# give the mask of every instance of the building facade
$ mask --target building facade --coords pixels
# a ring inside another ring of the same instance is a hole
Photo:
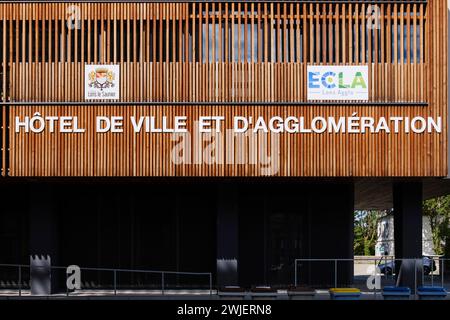
[[[0,3],[1,176],[2,204],[0,231],[0,262],[28,263],[30,254],[50,254],[54,265],[190,271],[212,271],[217,285],[292,284],[295,258],[353,258],[353,209],[392,208],[396,211],[396,251],[398,258],[421,256],[421,199],[446,191],[447,161],[447,4],[444,0],[412,1],[373,1],[167,1],[80,1],[64,2],[36,1]],[[310,283],[321,282],[304,269]],[[343,268],[343,283],[352,269]]]
[[[395,250],[394,227],[394,218],[392,214],[387,214],[379,219],[377,226],[377,240],[375,246],[375,255],[378,256],[388,255],[395,256]],[[422,223],[422,254],[425,256],[434,256],[436,255],[434,250],[430,220],[428,216],[423,216]]]

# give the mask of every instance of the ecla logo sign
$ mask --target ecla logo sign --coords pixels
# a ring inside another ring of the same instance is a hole
[[[368,66],[307,66],[307,83],[308,89],[307,96],[308,100],[352,100],[367,101],[369,96],[368,91]]]

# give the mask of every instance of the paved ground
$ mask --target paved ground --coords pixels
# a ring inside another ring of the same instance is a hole
[[[4,289],[0,289],[0,299],[68,299],[165,299],[220,299],[215,290],[166,290],[163,292],[160,290],[116,290],[105,290],[91,289],[79,290],[75,292],[55,294],[50,296],[32,296],[29,290],[22,290],[19,297],[19,290]],[[360,289],[362,293],[361,299],[384,299],[381,295],[380,290],[376,291],[370,291],[367,287],[367,280],[369,276],[373,274],[375,266],[374,261],[358,261],[354,266],[354,282],[352,286]],[[450,292],[450,273],[445,277],[445,281],[442,282],[442,276],[437,269],[433,275],[424,276],[424,285],[442,285]],[[327,289],[316,290],[314,299],[319,300],[324,300],[331,299]],[[381,287],[395,285],[395,281],[393,276],[381,275]],[[271,299],[289,299],[286,290],[278,290],[276,297],[271,297]],[[0,287],[14,287],[16,284],[0,281]],[[253,298],[248,294],[241,298],[249,299]],[[313,299],[310,297],[298,297],[295,299]],[[450,293],[447,298],[450,301]],[[416,298],[411,295],[411,299]]]
[[[20,297],[17,290],[0,290],[0,300],[5,299],[53,299],[57,300],[62,299],[85,299],[89,300],[98,299],[119,299],[123,300],[134,299],[139,300],[148,299],[169,300],[167,299],[182,300],[186,299],[191,300],[226,299],[218,296],[216,291],[202,290],[169,290],[165,291],[163,296],[161,290],[118,290],[115,295],[113,290],[81,290],[67,295],[63,293],[49,296],[31,296],[29,290],[23,290]],[[233,299],[248,300],[254,299],[257,300],[263,299],[268,300],[290,300],[286,290],[279,290],[275,297],[252,297],[248,294],[239,298],[234,297]],[[329,300],[330,296],[327,290],[316,290],[315,297],[296,297],[292,300]],[[374,292],[363,291],[361,296],[361,300],[384,300],[380,291]],[[415,299],[414,295],[411,295],[410,300]],[[445,300],[450,300],[449,294]]]

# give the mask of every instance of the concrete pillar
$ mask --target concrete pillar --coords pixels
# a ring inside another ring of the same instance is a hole
[[[218,186],[217,219],[217,284],[220,286],[229,286],[238,284],[238,247],[239,249],[238,228],[239,223],[237,194],[236,185],[230,184],[223,184]]]
[[[422,182],[400,182],[394,183],[393,190],[394,214],[394,227],[395,255],[396,259],[419,259],[419,264],[421,264],[422,252]],[[398,282],[400,286],[407,286],[414,290],[416,282],[419,286],[422,278],[420,272],[415,274],[414,264],[414,260],[401,262],[396,262],[396,274],[400,278]],[[421,266],[417,265],[418,270]]]
[[[30,256],[49,256],[51,260],[51,266],[59,266],[59,238],[58,217],[56,213],[56,207],[54,191],[53,187],[49,184],[35,183],[31,183],[30,188],[29,227],[29,240]],[[53,270],[52,275],[51,291],[54,292],[58,287],[58,280],[60,272]]]

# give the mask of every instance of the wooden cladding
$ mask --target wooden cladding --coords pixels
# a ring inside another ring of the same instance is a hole
[[[318,3],[205,3],[151,3],[147,4],[113,3],[18,4],[0,5],[2,45],[2,101],[84,101],[83,77],[85,64],[121,64],[122,101],[305,101],[306,65],[311,64],[370,64],[371,101],[426,101],[427,37],[425,32],[427,4],[396,3],[372,5],[368,3],[323,4]]]
[[[322,3],[213,2],[197,3],[40,3],[0,4],[0,85],[2,105],[2,175],[15,176],[264,176],[264,166],[248,164],[175,164],[170,157],[175,143],[169,134],[132,133],[128,126],[122,134],[94,133],[95,115],[151,116],[172,118],[179,114],[194,120],[201,115],[225,116],[227,128],[233,116],[238,115],[269,118],[275,116],[303,116],[310,120],[315,116],[349,117],[353,114],[369,117],[441,117],[445,123],[447,116],[447,45],[447,3],[442,0],[430,0],[426,2],[378,3],[372,7],[370,2]],[[273,175],[306,177],[391,176],[445,176],[447,172],[447,125],[442,133],[354,134],[280,134],[279,169]],[[318,105],[293,105],[307,100],[306,67],[312,65],[369,65],[369,101],[380,105],[359,103]],[[102,105],[71,106],[44,104],[48,102],[84,102],[84,68],[85,64],[120,64],[120,105],[106,102]],[[15,117],[33,116],[34,112],[54,116],[78,116],[87,133],[73,134],[15,132]],[[172,102],[212,102],[201,106],[169,105]],[[67,28],[68,17],[75,12],[79,13],[80,21],[69,21],[78,27]],[[166,105],[134,105],[127,102],[166,102]],[[245,105],[246,102],[275,103],[271,105]],[[44,106],[28,106],[37,101]]]
[[[339,115],[350,117],[354,111],[360,115],[376,117],[403,116],[412,118],[417,115],[431,115],[425,107],[377,107],[355,106],[351,108],[330,106],[317,108],[292,106],[288,107],[259,107],[237,106],[231,107],[209,106],[194,107],[176,106],[102,106],[61,107],[57,106],[39,107],[15,107],[11,109],[10,122],[17,116],[21,118],[39,111],[43,117],[68,115],[80,117],[80,127],[87,129],[85,133],[58,134],[46,132],[40,134],[10,133],[10,176],[268,176],[273,171],[275,176],[332,176],[440,176],[445,173],[446,157],[442,153],[444,136],[434,134],[326,134],[279,134],[276,146],[271,142],[275,137],[268,135],[245,139],[242,148],[227,135],[214,136],[215,143],[222,139],[222,148],[215,148],[215,163],[208,163],[209,158],[203,155],[212,151],[208,149],[210,136],[197,134],[192,121],[188,123],[189,136],[175,135],[168,133],[133,133],[131,125],[124,125],[124,133],[95,133],[95,117],[107,114],[124,117],[155,116],[157,126],[162,127],[162,117],[167,116],[169,126],[173,126],[173,117],[182,115],[191,119],[197,119],[201,116],[225,116],[224,130],[232,127],[232,115],[238,115],[255,118],[261,116],[267,119],[274,116],[304,116],[307,123],[319,113],[325,117]],[[176,146],[182,144],[184,153],[188,150],[189,156],[184,163],[177,164],[173,159],[178,156]],[[195,148],[196,141],[202,148]]]

